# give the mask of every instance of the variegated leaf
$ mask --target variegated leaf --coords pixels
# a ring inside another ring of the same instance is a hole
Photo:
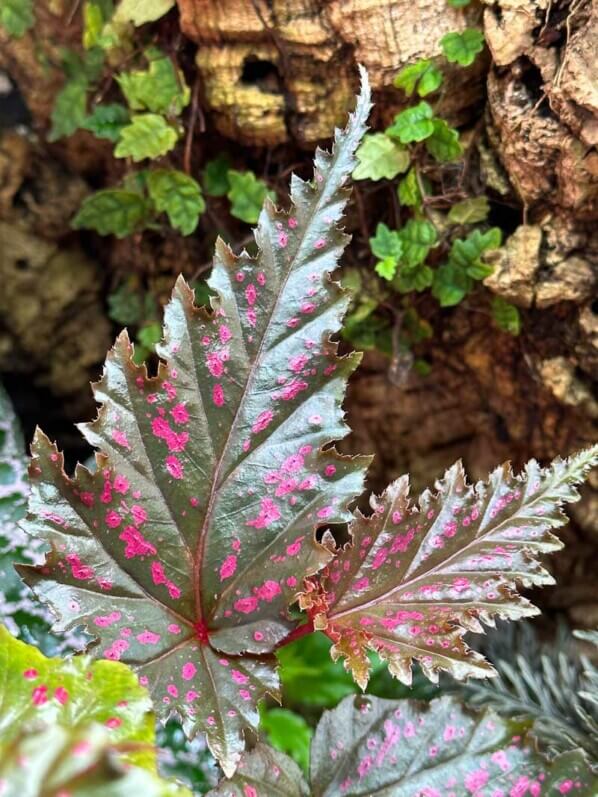
[[[7,750],[0,750],[0,792],[3,797],[122,797],[141,794],[145,797],[191,797],[191,793],[185,788],[161,779],[155,774],[137,766],[126,767],[119,761],[108,731],[100,726],[77,727],[70,730],[63,727],[47,727],[27,733],[23,732]]]
[[[348,696],[335,710],[323,714],[312,743],[311,764],[311,781],[313,797],[445,797],[558,797],[567,793],[572,797],[591,797],[596,794],[598,779],[592,773],[588,762],[580,751],[567,753],[550,762],[536,753],[532,743],[515,724],[511,724],[489,710],[479,714],[465,708],[455,699],[443,697],[426,704],[408,700],[393,701],[370,697]]]
[[[348,376],[359,362],[356,355],[339,358],[329,335],[338,332],[349,299],[329,278],[348,239],[338,227],[348,196],[347,185],[370,106],[369,90],[364,74],[362,94],[345,132],[337,132],[332,154],[317,150],[313,182],[292,178],[290,212],[281,212],[267,199],[256,233],[259,256],[236,255],[220,240],[209,285],[217,295],[211,313],[194,307],[192,290],[180,278],[165,312],[164,343],[157,349],[163,360],[155,378],[133,363],[127,334],[120,335],[94,393],[102,408],[96,421],[81,427],[86,439],[100,450],[95,474],[79,466],[73,479],[64,474],[62,456],[41,432],[36,435],[30,472],[33,487],[26,529],[50,544],[52,549],[44,566],[20,568],[25,579],[58,616],[60,629],[84,623],[98,640],[92,654],[131,663],[147,686],[162,717],[174,711],[183,716],[188,733],[206,730],[210,747],[228,774],[233,771],[243,748],[243,730],[258,726],[257,701],[267,692],[277,694],[277,680],[271,651],[293,628],[286,609],[296,598],[304,576],[319,571],[331,554],[315,540],[317,526],[350,519],[348,505],[362,490],[366,458],[344,457],[325,445],[347,434],[341,405]]]
[[[138,683],[134,673],[120,662],[92,661],[89,656],[79,656],[69,659],[47,658],[36,648],[14,638],[4,627],[0,625],[0,751],[10,748],[24,729],[32,727],[65,727],[72,731],[95,724],[103,726],[110,730],[110,742],[114,747],[124,743],[135,743],[138,749],[129,761],[155,771],[156,763],[154,748],[154,719],[148,694]]]
[[[345,665],[363,688],[367,684],[370,667],[367,650],[375,650],[387,663],[392,674],[410,684],[412,660],[418,660],[427,676],[437,681],[439,670],[446,670],[457,678],[489,676],[494,668],[464,643],[463,635],[467,630],[482,631],[482,623],[492,624],[495,617],[514,619],[536,614],[538,610],[515,590],[518,584],[529,586],[553,583],[551,577],[538,560],[540,554],[560,549],[562,542],[550,531],[568,521],[561,506],[580,497],[574,486],[582,481],[589,468],[598,462],[598,446],[565,460],[557,459],[545,470],[531,460],[521,476],[514,476],[507,464],[494,470],[487,484],[468,485],[461,464],[454,465],[436,485],[436,492],[425,491],[416,507],[409,502],[407,476],[393,482],[379,499],[373,498],[370,518],[358,513],[351,526],[352,541],[317,578],[311,579],[301,600],[316,625],[333,639],[332,657],[345,657]]]

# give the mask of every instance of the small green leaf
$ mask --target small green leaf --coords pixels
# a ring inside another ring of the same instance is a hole
[[[124,326],[135,325],[139,323],[143,314],[143,303],[141,295],[129,285],[125,283],[116,290],[108,295],[108,312],[109,318],[115,322]]]
[[[376,180],[385,179],[393,179],[397,174],[405,172],[409,166],[410,156],[407,150],[396,143],[383,133],[376,133],[366,135],[356,153],[358,164],[352,173],[355,180],[368,179]]]
[[[395,116],[394,123],[386,130],[386,134],[390,136],[395,137],[403,144],[418,142],[426,139],[434,133],[434,113],[432,108],[426,101],[422,101],[417,105],[406,109]]]
[[[227,155],[221,153],[216,158],[212,159],[206,163],[202,176],[203,187],[206,194],[217,197],[225,196],[230,188],[228,173],[231,167],[230,161]]]
[[[147,349],[153,352],[162,338],[162,326],[160,322],[153,322],[142,327],[139,331],[137,337],[140,344]]]
[[[462,154],[462,148],[459,142],[459,135],[458,131],[447,124],[445,120],[437,118],[433,120],[433,134],[426,139],[426,147],[429,153],[440,162],[449,162],[458,159]]]
[[[105,56],[101,49],[96,46],[82,53],[64,48],[61,52],[62,67],[68,80],[83,82],[93,82],[98,80],[101,76],[104,64]]]
[[[493,318],[498,326],[503,330],[515,336],[519,335],[521,330],[521,319],[519,311],[517,307],[507,302],[501,296],[495,296],[492,301],[491,305]]]
[[[378,223],[375,236],[369,239],[370,247],[372,252],[377,258],[382,259],[389,257],[396,260],[401,256],[402,250],[402,245],[399,233],[395,230],[390,230],[386,224],[382,223]]]
[[[176,69],[170,57],[157,48],[151,46],[144,54],[149,65],[148,69],[123,72],[116,77],[131,110],[147,110],[152,112],[169,116],[178,116],[188,104],[190,99],[190,91],[180,70]]]
[[[449,262],[441,266],[435,271],[432,289],[433,296],[438,300],[441,307],[447,307],[454,306],[460,303],[464,297],[468,294],[472,286],[472,281],[462,269]]]
[[[420,207],[422,202],[422,197],[417,178],[416,170],[413,166],[404,178],[399,182],[398,195],[401,205],[412,207]]]
[[[189,235],[196,229],[199,217],[205,211],[205,204],[199,184],[191,177],[180,171],[174,170],[161,169],[149,172],[147,179],[149,194],[157,210],[167,214],[172,227],[178,229],[185,235]]]
[[[443,79],[442,73],[434,64],[430,59],[421,59],[415,63],[404,67],[397,75],[394,80],[394,86],[401,89],[410,97],[416,91],[419,96],[423,97],[437,90],[442,83]]]
[[[94,229],[101,235],[113,234],[118,238],[124,238],[141,229],[148,215],[148,209],[146,201],[137,193],[120,189],[104,189],[86,198],[72,223],[74,229]]]
[[[88,83],[84,78],[67,81],[56,96],[51,115],[51,128],[47,139],[52,142],[64,137],[68,137],[84,126],[87,116],[86,108]]]
[[[350,675],[340,662],[334,662],[330,656],[331,640],[320,632],[315,632],[278,649],[276,653],[280,667],[280,675],[283,691],[284,703],[301,707],[310,706],[329,708],[333,707],[345,696],[357,691],[357,687]]]
[[[276,194],[268,189],[267,184],[262,180],[257,178],[253,172],[249,171],[241,172],[232,169],[227,173],[230,185],[227,195],[231,203],[231,215],[249,224],[257,223],[262,206],[266,197],[269,197],[272,201],[276,201]]]
[[[130,22],[137,27],[156,20],[165,15],[175,4],[175,0],[121,0],[118,6],[114,19],[119,22]]]
[[[451,32],[442,37],[440,41],[440,45],[445,56],[449,62],[458,64],[465,67],[470,65],[474,62],[476,55],[482,51],[484,47],[484,37],[481,30],[473,28],[468,28],[461,32]]]
[[[105,105],[97,105],[89,116],[82,122],[81,127],[93,133],[97,138],[110,140],[115,143],[119,140],[122,129],[126,126],[129,121],[129,114],[125,106],[117,103]]]
[[[462,8],[467,6],[470,4],[471,0],[447,0],[447,2],[450,7],[457,8]]]
[[[397,260],[392,257],[387,257],[375,264],[375,270],[378,275],[384,279],[389,281],[393,279],[397,268]]]
[[[482,262],[480,258],[485,251],[499,247],[503,236],[499,228],[493,227],[483,233],[478,229],[473,230],[465,239],[457,239],[452,243],[449,260],[452,264],[464,271],[471,277],[478,280],[484,279],[492,273],[492,267]]]
[[[105,20],[100,5],[94,2],[88,0],[83,7],[83,46],[87,49],[97,46],[100,40],[101,35]]]
[[[414,361],[413,366],[414,371],[419,375],[423,377],[429,376],[432,370],[431,364],[426,360],[422,358],[419,358]]]
[[[147,158],[154,159],[164,155],[175,147],[178,139],[178,132],[160,115],[147,113],[133,116],[131,123],[121,130],[121,137],[114,151],[115,157],[131,157],[133,161],[138,162]]]
[[[452,206],[448,215],[448,221],[457,224],[471,224],[485,221],[489,213],[489,209],[488,198],[484,195],[481,196],[469,198]]]
[[[261,714],[260,729],[265,733],[268,742],[276,749],[291,756],[307,775],[309,767],[309,757],[310,747],[313,731],[302,716],[292,711],[282,708],[274,708],[270,709],[262,709]]]
[[[35,23],[35,19],[33,11],[33,0],[0,0],[0,27],[4,28],[8,35],[17,38],[22,37]]]
[[[437,232],[433,224],[426,220],[410,219],[404,227],[399,232],[403,247],[403,252],[401,258],[402,263],[409,268],[417,266],[425,260],[431,248],[437,244],[438,239]]]
[[[434,272],[429,266],[420,264],[414,268],[404,268],[400,269],[393,282],[393,286],[401,293],[409,293],[415,291],[420,292],[428,288],[432,285],[434,277]]]

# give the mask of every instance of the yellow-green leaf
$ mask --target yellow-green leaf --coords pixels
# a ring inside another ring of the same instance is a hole
[[[119,141],[114,151],[116,157],[129,157],[136,162],[146,159],[155,159],[165,154],[174,148],[178,140],[179,135],[176,129],[163,117],[157,114],[146,113],[133,116],[130,124],[121,129]]]

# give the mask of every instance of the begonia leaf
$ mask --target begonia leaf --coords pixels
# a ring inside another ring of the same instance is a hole
[[[487,483],[468,484],[461,463],[455,464],[436,485],[436,492],[425,491],[416,506],[410,502],[408,477],[402,477],[391,484],[380,498],[371,498],[372,514],[368,518],[358,512],[351,528],[352,540],[320,575],[310,581],[302,600],[318,629],[324,630],[335,642],[330,655],[345,658],[345,665],[363,689],[368,682],[371,665],[366,651],[375,650],[387,663],[392,675],[410,684],[412,661],[418,660],[426,677],[437,681],[439,670],[446,670],[457,678],[489,676],[494,668],[463,642],[466,630],[479,631],[496,619],[515,619],[539,613],[537,609],[517,592],[517,587],[554,583],[552,578],[539,562],[539,555],[562,548],[562,542],[550,531],[568,520],[560,507],[580,498],[575,486],[598,460],[598,445],[566,460],[557,459],[544,470],[532,459],[520,476],[514,476],[508,464],[495,469]]]
[[[59,629],[84,624],[98,641],[89,651],[93,656],[130,662],[149,689],[159,715],[180,714],[189,735],[203,730],[226,774],[232,774],[244,746],[244,731],[258,725],[257,703],[265,693],[278,693],[273,651],[297,623],[286,614],[306,575],[315,573],[331,558],[330,546],[316,542],[314,531],[322,525],[350,520],[349,504],[361,493],[367,457],[342,456],[327,444],[348,434],[341,405],[348,377],[360,360],[356,354],[340,357],[330,335],[338,332],[350,298],[329,278],[348,239],[338,226],[349,194],[347,186],[370,107],[368,83],[364,74],[362,94],[345,132],[337,132],[333,154],[317,150],[313,182],[292,178],[290,211],[281,212],[267,199],[256,229],[258,256],[236,255],[219,240],[209,287],[216,295],[210,311],[194,306],[192,289],[180,277],[165,313],[164,342],[156,348],[162,360],[156,377],[131,361],[132,347],[124,332],[108,356],[102,380],[93,388],[101,408],[96,422],[80,425],[86,440],[99,450],[94,474],[79,465],[71,478],[64,472],[62,455],[40,431],[35,435],[30,473],[32,489],[26,528],[52,546],[44,565],[19,569],[25,579],[57,615]]]
[[[348,696],[335,709],[324,714],[314,736],[311,753],[311,784],[313,797],[371,797],[433,797],[498,795],[546,797],[568,793],[577,797],[592,797],[598,782],[581,750],[565,754],[550,762],[535,751],[533,744],[514,723],[503,720],[491,710],[479,713],[467,709],[453,698],[444,697],[425,703],[409,700],[393,701],[368,696],[354,697]]]

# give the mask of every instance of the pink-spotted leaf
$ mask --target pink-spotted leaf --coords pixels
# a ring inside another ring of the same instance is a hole
[[[114,797],[128,793],[161,796],[191,797],[188,790],[158,778],[155,744],[155,722],[148,693],[138,684],[135,674],[120,662],[94,661],[84,655],[69,659],[47,658],[36,648],[16,639],[0,625],[0,794],[4,797],[44,797],[48,795]]]
[[[69,729],[60,726],[34,729],[30,732],[22,731],[13,744],[6,750],[0,750],[0,790],[3,797],[122,797],[141,794],[145,797],[191,797],[191,793],[185,788],[161,779],[155,774],[137,766],[124,766],[120,760],[110,738],[109,732],[99,725]]]
[[[418,660],[426,676],[437,681],[439,670],[446,670],[457,678],[491,676],[493,667],[463,642],[465,631],[483,631],[482,623],[493,624],[494,618],[516,619],[538,613],[537,609],[517,592],[517,584],[528,586],[552,583],[552,578],[539,562],[539,555],[562,548],[562,542],[550,531],[568,521],[561,506],[580,497],[575,487],[598,460],[598,445],[566,460],[557,459],[545,470],[531,460],[521,476],[514,476],[507,464],[494,470],[487,483],[468,485],[461,463],[454,465],[436,485],[436,492],[426,491],[415,506],[410,502],[408,477],[403,477],[391,484],[380,498],[371,498],[372,513],[368,518],[358,512],[351,526],[352,540],[318,576],[308,581],[308,589],[301,599],[318,629],[323,630],[336,642],[331,649],[332,658],[344,657],[346,667],[363,688],[367,685],[371,665],[366,650],[376,650],[393,675],[409,685],[413,660]]]
[[[310,793],[301,770],[295,761],[287,755],[261,742],[251,751],[244,753],[234,776],[221,782],[218,787],[208,792],[208,797],[308,797]]]
[[[318,571],[330,557],[329,549],[314,540],[316,527],[350,519],[349,505],[362,490],[367,458],[343,457],[327,444],[348,434],[341,406],[348,377],[359,362],[356,354],[341,358],[330,336],[339,330],[349,299],[329,278],[348,239],[338,226],[350,191],[347,186],[370,107],[369,88],[364,73],[360,99],[345,131],[337,131],[332,154],[317,150],[313,182],[291,178],[291,208],[287,214],[266,200],[255,235],[260,254],[236,256],[219,240],[209,287],[217,295],[210,312],[194,307],[192,290],[179,278],[165,313],[164,341],[157,349],[162,361],[156,378],[132,362],[130,342],[124,332],[108,356],[102,380],[93,388],[101,408],[96,422],[80,426],[87,440],[99,450],[95,474],[78,465],[73,479],[64,474],[62,456],[40,432],[35,437],[30,472],[32,492],[26,526],[30,534],[51,544],[44,566],[20,568],[23,577],[58,616],[58,629],[83,624],[98,639],[91,653],[131,664],[148,687],[161,716],[179,713],[189,734],[205,729],[210,747],[227,773],[232,773],[244,745],[244,729],[258,727],[257,701],[267,692],[277,694],[278,683],[272,651],[294,626],[286,611],[300,591],[303,577]]]
[[[425,704],[409,700],[393,701],[367,696],[359,697],[347,696],[336,709],[324,713],[314,736],[311,752],[311,784],[313,797],[433,797],[498,795],[516,797],[558,797],[564,793],[572,797],[591,797],[596,794],[598,779],[591,771],[588,761],[580,751],[567,752],[550,762],[536,752],[532,742],[517,726],[506,721],[490,710],[478,714],[465,708],[455,699],[444,697]]]

